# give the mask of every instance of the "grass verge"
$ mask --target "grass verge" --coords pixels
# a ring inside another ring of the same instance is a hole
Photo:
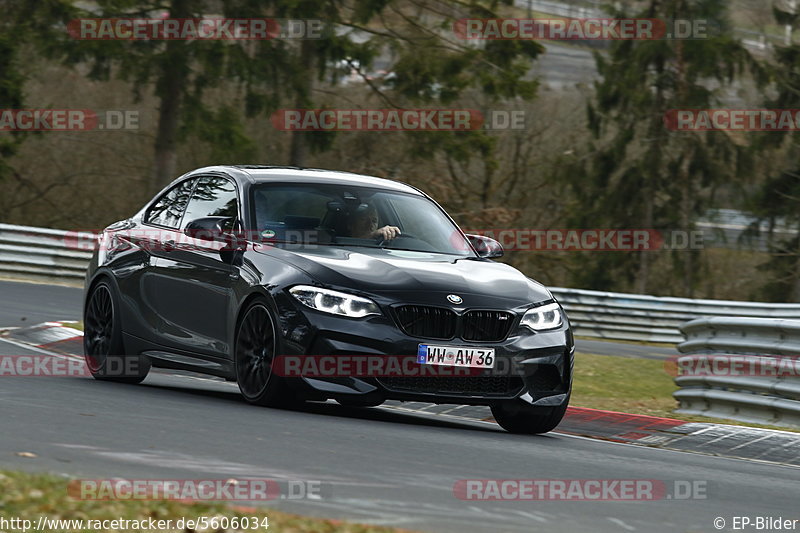
[[[603,339],[595,337],[580,335],[575,335],[574,338],[583,340],[592,341],[608,342],[644,346],[649,346],[673,348],[675,347],[675,343],[630,340],[618,339]]]
[[[87,520],[163,520],[172,520],[172,531],[177,531],[175,525],[179,519],[218,518],[227,517],[229,521],[234,517],[257,519],[259,526],[268,525],[263,522],[264,517],[268,518],[269,531],[279,531],[283,533],[306,532],[310,531],[328,533],[401,533],[399,529],[354,524],[336,520],[318,519],[289,514],[265,508],[251,508],[231,506],[220,503],[185,503],[173,501],[114,500],[106,501],[89,501],[74,499],[67,494],[68,479],[51,475],[4,471],[0,471],[0,510],[6,521],[15,518],[30,520],[33,528],[41,515],[51,519],[83,520],[85,526]],[[99,531],[88,527],[78,528],[75,523],[57,528],[58,532]],[[194,529],[199,533],[207,532],[244,531],[244,529],[221,529],[217,523],[218,528]],[[102,529],[107,532],[116,531],[137,531],[131,528]],[[253,528],[246,531],[268,531],[263,527]],[[142,530],[154,531],[145,526]]]

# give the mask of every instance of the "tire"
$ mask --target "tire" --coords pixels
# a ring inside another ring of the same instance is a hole
[[[569,397],[562,405],[550,408],[533,407],[523,403],[519,400],[511,402],[495,404],[491,406],[492,414],[499,425],[508,432],[518,434],[539,434],[546,433],[556,428],[563,418],[568,406]]]
[[[272,365],[279,345],[277,334],[276,322],[267,302],[261,297],[250,303],[240,317],[237,326],[234,349],[234,363],[237,383],[243,397],[250,403],[256,405],[274,407],[284,407],[297,403],[284,378],[272,373]]]
[[[84,356],[88,369],[95,379],[122,383],[137,384],[145,379],[151,367],[148,357],[137,355],[126,355],[122,337],[122,332],[117,292],[108,281],[100,281],[93,286],[84,309]]]

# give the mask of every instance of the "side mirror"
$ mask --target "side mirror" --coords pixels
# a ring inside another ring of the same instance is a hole
[[[199,240],[229,242],[233,239],[232,231],[224,229],[229,226],[232,221],[231,217],[213,217],[204,217],[193,220],[187,224],[184,233],[191,237]]]
[[[466,234],[467,238],[475,249],[480,257],[485,258],[496,258],[504,255],[504,251],[502,245],[497,241],[489,237],[471,234]]]

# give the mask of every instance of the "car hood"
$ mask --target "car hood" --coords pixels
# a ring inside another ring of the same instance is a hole
[[[492,261],[461,258],[450,255],[375,248],[341,248],[329,246],[293,246],[289,248],[257,247],[257,251],[279,256],[281,260],[303,270],[320,283],[344,289],[348,288],[375,294],[398,293],[425,295],[433,292],[452,293],[463,297],[465,305],[475,306],[503,300],[512,306],[527,305],[552,299],[550,292],[542,285],[528,278],[511,266]]]

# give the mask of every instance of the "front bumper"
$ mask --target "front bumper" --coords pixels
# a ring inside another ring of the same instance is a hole
[[[568,400],[571,387],[574,356],[574,343],[568,320],[558,329],[536,333],[518,325],[520,312],[509,334],[502,342],[467,341],[457,338],[447,340],[412,337],[403,332],[391,314],[354,319],[322,313],[305,307],[287,296],[278,301],[283,345],[281,356],[416,356],[420,344],[491,348],[495,350],[495,369],[449,377],[394,374],[386,376],[368,377],[355,375],[330,377],[314,375],[291,380],[300,394],[310,398],[368,398],[473,405],[484,405],[518,399],[534,406],[552,407],[561,405]]]

